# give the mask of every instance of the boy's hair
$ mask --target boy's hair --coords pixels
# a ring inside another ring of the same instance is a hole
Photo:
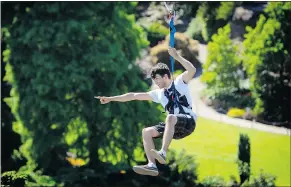
[[[168,75],[169,80],[171,77],[170,71],[167,65],[163,63],[157,63],[152,69],[151,74],[151,78],[154,79],[158,73],[160,75],[163,77],[165,76],[163,75]]]

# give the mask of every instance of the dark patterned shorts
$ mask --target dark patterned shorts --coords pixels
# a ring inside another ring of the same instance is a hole
[[[175,130],[174,134],[173,139],[181,139],[191,134],[194,130],[196,126],[195,120],[194,119],[191,115],[183,114],[175,114],[175,115],[177,118],[177,122],[175,126]],[[160,134],[160,136],[156,138],[158,138],[162,136],[164,132],[165,128],[165,123],[163,122],[161,122],[157,125],[153,126]]]

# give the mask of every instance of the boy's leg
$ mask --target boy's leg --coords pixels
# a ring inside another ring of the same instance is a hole
[[[140,174],[145,175],[157,176],[159,172],[158,171],[154,157],[150,154],[150,150],[155,148],[155,146],[153,140],[154,137],[159,137],[160,135],[156,128],[152,127],[148,127],[148,128],[143,129],[142,133],[144,149],[148,160],[150,162],[146,165],[138,166],[134,166],[133,169],[136,173]]]
[[[161,135],[160,134],[156,129],[152,127],[147,127],[149,128],[144,128],[142,132],[143,142],[144,149],[148,160],[150,164],[151,163],[155,164],[156,163],[154,157],[150,154],[150,150],[153,149],[155,149],[155,146],[153,141],[153,137],[157,137]]]
[[[163,151],[167,152],[167,151],[175,132],[175,126],[177,122],[177,117],[174,115],[168,115],[166,119],[166,124],[163,138],[162,149]]]
[[[195,127],[195,123],[194,119],[190,115],[178,114],[176,115],[169,115],[167,116],[165,129],[163,139],[162,149],[159,151],[154,150],[156,149],[152,149],[151,152],[152,156],[158,160],[160,164],[165,164],[166,162],[166,153],[173,138],[178,139],[184,138],[184,137],[189,135],[194,131]]]
[[[151,155],[159,161],[159,163],[164,164],[166,163],[166,153],[173,137],[175,132],[175,126],[177,122],[177,118],[175,115],[171,115],[171,114],[167,116],[166,121],[165,129],[163,137],[163,141],[162,148],[160,151],[156,151],[155,149],[151,149]]]

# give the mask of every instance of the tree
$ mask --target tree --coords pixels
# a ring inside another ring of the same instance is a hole
[[[269,2],[267,7],[265,10],[265,15],[261,15],[257,23],[255,28],[246,27],[247,33],[245,36],[245,40],[243,43],[245,49],[243,57],[243,62],[248,75],[250,79],[251,91],[256,104],[254,108],[255,113],[260,115],[267,121],[275,121],[291,123],[290,114],[291,72],[291,48],[290,44],[291,38],[291,2]]]
[[[6,65],[6,73],[5,78],[12,86],[10,97],[4,100],[9,105],[16,120],[13,124],[14,130],[21,135],[22,145],[19,150],[28,161],[26,167],[38,166],[44,169],[45,173],[55,175],[60,167],[66,167],[65,155],[68,150],[89,161],[88,165],[93,168],[102,165],[102,161],[111,161],[115,160],[121,164],[129,164],[135,158],[133,153],[137,147],[141,147],[140,134],[141,128],[158,120],[160,113],[156,108],[149,110],[152,106],[149,102],[112,103],[107,105],[99,105],[97,100],[93,99],[93,95],[116,95],[131,91],[147,91],[147,85],[139,78],[140,72],[133,62],[139,54],[139,50],[148,44],[140,27],[134,24],[134,16],[126,13],[132,10],[133,3],[129,2],[110,3],[106,2],[88,2],[84,3],[78,2],[42,2],[34,4],[31,8],[27,7],[25,13],[20,13],[15,17],[6,34],[7,49],[3,52]]]
[[[196,14],[196,19],[200,21],[198,22],[201,22],[202,26],[201,34],[203,38],[204,41],[208,42],[211,38],[212,35],[216,32],[219,27],[217,26],[218,24],[215,19],[216,17],[216,10],[218,6],[219,8],[219,3],[215,2],[216,3],[211,3],[203,2],[199,7]],[[219,26],[221,26],[220,24]]]
[[[238,164],[240,179],[240,184],[242,184],[247,180],[249,180],[250,176],[250,160],[251,156],[250,151],[251,150],[249,138],[247,134],[240,134],[238,154]]]
[[[2,131],[1,138],[1,152],[2,150],[1,159],[1,172],[4,173],[4,171],[16,170],[25,163],[24,159],[22,160],[17,159],[13,154],[14,150],[17,150],[21,144],[21,140],[19,134],[15,133],[12,128],[12,123],[15,119],[9,107],[4,100],[5,98],[9,96],[11,90],[11,86],[6,82],[2,81],[1,84],[1,133]],[[25,11],[25,7],[31,6],[33,2],[29,2],[23,3],[18,4],[14,2],[1,2],[1,6],[3,11],[1,13],[1,27],[2,25],[1,33],[3,37],[7,32],[7,28],[4,28],[8,25],[13,21],[13,16],[17,11],[21,12]],[[1,80],[3,80],[5,73],[5,64],[3,61],[4,57],[3,52],[6,46],[5,39],[4,41],[2,37],[1,42]]]
[[[209,42],[213,34],[217,33],[218,29],[225,26],[230,20],[231,22],[231,16],[236,7],[240,5],[242,3],[238,2],[219,2],[221,3],[213,2],[209,3],[207,2],[203,2],[195,5],[199,5],[199,7],[196,14],[196,17],[192,19],[187,29],[186,34],[191,37],[200,41]]]
[[[212,35],[212,41],[208,45],[208,50],[209,54],[206,62],[204,65],[204,72],[202,75],[201,80],[206,83],[207,89],[211,92],[210,96],[218,97],[227,93],[233,92],[239,89],[239,75],[237,72],[240,64],[240,60],[237,54],[238,50],[237,46],[234,44],[230,38],[230,26],[229,24],[224,27],[219,29],[217,34]]]

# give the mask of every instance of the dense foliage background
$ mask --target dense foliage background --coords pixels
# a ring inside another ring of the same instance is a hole
[[[163,5],[158,2],[58,2],[1,2],[1,35],[1,68],[1,127],[2,133],[1,178],[3,184],[14,186],[87,186],[95,184],[106,186],[206,186],[217,184],[227,185],[220,177],[210,176],[201,181],[197,181],[198,170],[195,160],[184,152],[179,153],[169,152],[169,164],[161,167],[164,172],[160,177],[153,178],[134,174],[131,170],[132,165],[145,162],[141,137],[141,132],[143,128],[164,120],[164,115],[160,107],[150,102],[137,101],[124,103],[110,103],[106,105],[100,105],[98,100],[94,99],[94,95],[118,95],[129,92],[144,92],[150,89],[150,81],[146,80],[144,73],[136,63],[137,59],[146,58],[143,54],[153,48],[152,57],[154,62],[167,58],[167,44],[160,42],[168,36],[168,27],[164,19]],[[244,3],[232,2],[174,2],[178,17],[177,26],[177,48],[181,49],[184,56],[189,57],[195,65],[203,68],[201,79],[206,85],[205,95],[214,100],[227,101],[222,107],[226,110],[236,107],[242,109],[249,107],[255,119],[271,123],[275,122],[290,128],[291,48],[291,2],[278,2],[264,3],[265,8],[248,21],[238,24],[244,28],[239,34],[235,33],[235,26],[239,21],[235,21],[236,9]],[[247,135],[242,135],[238,145],[238,169],[241,175],[240,182],[232,179],[229,186],[250,185],[274,186],[275,182],[274,176],[263,173],[250,179],[250,143]],[[205,64],[201,65],[197,59],[197,46],[199,42],[207,45],[209,55]],[[251,2],[245,5],[252,6]]]

